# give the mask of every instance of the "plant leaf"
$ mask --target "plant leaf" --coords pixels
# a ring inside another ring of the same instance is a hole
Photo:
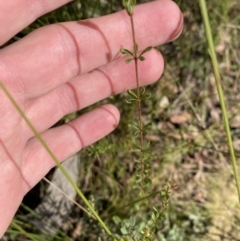
[[[135,99],[129,99],[125,100],[127,104],[132,104],[130,103],[136,102],[139,100],[137,99],[133,98]]]
[[[145,93],[146,89],[145,87],[141,87],[140,90],[140,94],[143,95]]]
[[[136,130],[140,130],[138,125],[134,124],[128,124],[129,127],[135,129]]]
[[[137,94],[133,91],[132,90],[128,90],[127,93],[136,99],[138,99],[138,98]]]
[[[146,48],[141,52],[140,56],[141,56],[152,49],[154,47],[150,46]]]
[[[145,59],[145,57],[141,56],[140,56],[137,58],[141,61],[144,61]]]
[[[134,57],[133,53],[127,49],[125,49],[121,48],[120,51],[123,55],[124,54]]]
[[[125,59],[126,64],[128,64],[135,58],[131,58],[126,60]]]
[[[123,5],[129,14],[132,15],[133,13],[133,9],[135,4],[136,6],[136,0],[124,0],[122,1]]]

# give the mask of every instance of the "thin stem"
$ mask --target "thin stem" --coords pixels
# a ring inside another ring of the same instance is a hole
[[[137,100],[138,106],[138,119],[140,134],[140,143],[141,151],[143,154],[144,149],[144,145],[143,126],[142,118],[141,101],[141,97],[139,83],[138,64],[138,55],[136,45],[137,45],[135,37],[135,31],[133,18],[133,14],[129,14],[131,22],[132,36],[133,41],[134,55],[135,71],[137,88],[137,92],[138,102]],[[142,156],[141,158],[141,164],[142,178],[144,175],[144,162]]]
[[[229,150],[231,158],[234,175],[235,180],[238,194],[239,204],[240,202],[240,184],[239,180],[237,167],[235,154],[234,150],[233,145],[230,128],[225,104],[224,95],[222,88],[220,74],[219,72],[218,63],[215,51],[212,35],[212,33],[209,20],[208,13],[205,0],[199,0],[199,3],[206,31],[206,35],[208,43],[211,58],[213,67],[216,84],[219,98],[222,111],[224,124],[228,142]]]
[[[82,192],[78,187],[66,170],[61,164],[57,157],[56,156],[52,151],[39,133],[30,121],[26,116],[24,112],[17,103],[13,97],[2,82],[0,80],[0,86],[3,90],[6,95],[12,103],[17,110],[18,112],[33,132],[39,141],[51,157],[55,162],[67,179],[84,202],[91,211],[107,234],[113,237],[112,233],[111,232],[105,224],[86,198]]]
[[[133,205],[142,201],[150,198],[151,197],[156,196],[156,195],[161,193],[163,191],[161,190],[156,192],[155,192],[143,197],[133,201],[123,206],[120,207],[120,209],[119,207],[117,211],[115,211],[112,213],[110,214],[113,215],[118,212],[118,210],[121,210],[126,208],[130,206],[134,206]]]
[[[70,197],[58,187],[53,183],[46,178],[44,176],[43,180],[48,183],[48,184],[52,186],[62,194],[69,200],[73,203],[80,209],[84,212],[86,213],[94,219],[96,220],[95,216],[93,215],[89,212],[83,207],[73,199]]]

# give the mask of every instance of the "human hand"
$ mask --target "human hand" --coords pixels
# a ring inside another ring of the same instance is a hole
[[[132,49],[132,41],[129,18],[125,10],[111,15],[83,21],[59,23],[43,27],[33,32],[19,41],[0,50],[0,79],[5,85],[33,124],[59,159],[63,161],[81,149],[104,137],[116,127],[119,121],[119,112],[113,105],[105,105],[79,117],[71,122],[59,127],[48,129],[65,115],[95,103],[111,95],[119,93],[135,87],[134,64],[125,65],[125,57],[118,54],[121,47]],[[4,234],[24,196],[55,164],[33,134],[1,89],[0,90],[0,220],[0,238]],[[159,0],[147,4],[136,6],[134,16],[137,42],[142,49],[150,45],[159,45],[173,40],[180,34],[183,22],[181,13],[177,6],[170,0]],[[0,20],[1,24],[0,35],[0,45],[2,45],[9,39],[40,16],[70,1],[70,0],[41,0],[34,1],[20,0],[10,1],[0,1]],[[145,54],[147,60],[139,63],[140,85],[147,85],[158,79],[163,70],[163,60],[159,52],[153,50]]]

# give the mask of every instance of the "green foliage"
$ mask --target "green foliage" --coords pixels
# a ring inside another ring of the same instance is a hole
[[[139,88],[139,94],[138,92],[137,93],[133,92],[135,91],[129,90],[127,92],[131,97],[130,99],[126,99],[126,103],[131,104],[134,102],[140,102],[146,100],[151,97],[151,94],[146,92],[146,88],[142,87],[143,88]],[[138,93],[139,95],[138,97]]]
[[[144,55],[143,57],[144,54],[152,49],[152,46],[150,46],[146,48],[135,58],[134,53],[136,53],[138,52],[138,45],[136,44],[135,43],[134,52],[133,54],[132,52],[126,49],[120,49],[120,52],[125,55],[131,56],[132,57],[128,59],[125,61],[128,65],[132,60],[137,59],[141,61],[144,61],[145,59]]]
[[[159,208],[153,207],[147,221],[138,217],[139,216],[133,217],[131,217],[123,220],[117,216],[114,216],[113,219],[114,223],[119,227],[121,234],[122,235],[116,234],[115,238],[116,237],[118,240],[127,241],[152,241],[154,240],[154,236],[156,232],[161,224],[164,217],[164,212],[168,205],[170,190],[172,188],[173,188],[170,183],[167,186],[166,184],[164,188],[160,193],[161,205]]]
[[[130,16],[131,14],[132,16],[134,7],[136,4],[136,0],[123,0],[123,5],[127,11]]]
[[[141,61],[145,60],[145,57],[143,55],[147,52],[149,52],[152,48],[152,46],[148,46],[150,47],[145,48],[140,54],[138,57],[139,60]]]

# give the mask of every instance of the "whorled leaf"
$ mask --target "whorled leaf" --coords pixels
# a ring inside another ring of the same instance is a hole
[[[146,48],[140,53],[140,57],[141,56],[152,49],[154,47],[150,46]]]
[[[133,53],[127,49],[121,48],[120,51],[122,54],[128,55],[134,57]]]
[[[141,56],[140,56],[137,58],[141,61],[144,61],[145,59],[145,57]]]
[[[151,93],[149,93],[144,90],[146,90],[143,86],[140,90],[140,100],[145,100],[151,97]]]
[[[126,60],[125,59],[126,64],[128,64],[135,58],[131,58]]]
[[[137,94],[133,91],[132,90],[128,90],[127,93],[131,96],[137,99],[138,99],[138,98]]]
[[[131,14],[132,16],[134,7],[136,4],[136,0],[123,0],[122,2],[124,7],[127,11],[130,16]]]
[[[139,135],[141,131],[138,125],[136,124],[128,124],[128,127],[132,129],[134,132],[134,136],[138,136]]]

